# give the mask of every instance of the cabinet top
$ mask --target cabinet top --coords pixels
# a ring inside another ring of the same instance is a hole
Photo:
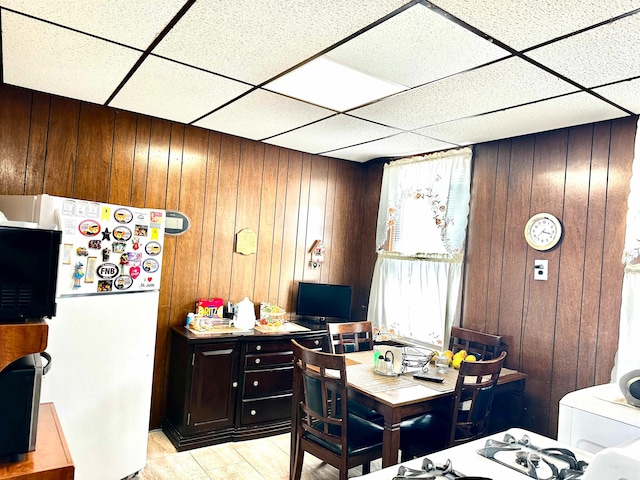
[[[320,336],[327,333],[326,325],[300,322],[294,322],[309,329],[308,331],[286,332],[288,331],[278,332],[261,332],[255,329],[230,333],[216,333],[196,334],[186,329],[183,325],[177,326],[173,326],[171,329],[173,333],[185,338],[188,343],[207,343],[219,341],[239,340],[248,341],[259,339],[262,340],[272,338],[275,340],[308,336]]]

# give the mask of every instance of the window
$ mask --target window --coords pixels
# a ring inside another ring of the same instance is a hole
[[[377,328],[391,330],[399,337],[440,348],[445,345],[458,308],[469,205],[472,150],[466,148],[400,160],[386,164],[383,176],[377,227],[377,242],[378,256],[374,270],[368,313],[368,318]]]

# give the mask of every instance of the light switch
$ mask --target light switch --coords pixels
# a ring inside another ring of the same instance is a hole
[[[534,260],[534,280],[544,280],[544,281],[548,280],[548,260]]]

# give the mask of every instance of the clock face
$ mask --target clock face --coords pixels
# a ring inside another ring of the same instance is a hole
[[[544,213],[534,215],[530,218],[525,227],[525,239],[530,246],[538,250],[548,250],[555,246],[560,240],[562,232],[562,228],[557,218],[550,214]]]

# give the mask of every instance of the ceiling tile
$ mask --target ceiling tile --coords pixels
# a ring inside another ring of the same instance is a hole
[[[364,162],[374,158],[404,156],[432,152],[452,148],[458,146],[453,144],[439,141],[411,133],[403,133],[389,137],[342,149],[334,150],[326,153],[327,156],[348,160],[360,162]]]
[[[431,0],[431,2],[456,17],[517,50],[521,50],[598,23],[628,12],[640,7],[640,0],[568,0],[541,1],[533,0],[487,0],[483,1],[471,0]]]
[[[636,114],[640,114],[640,79],[634,79],[636,80],[622,82],[595,89],[594,92],[595,92],[610,100],[616,104],[629,110]]]
[[[376,103],[351,111],[352,115],[394,127],[408,130],[526,103],[577,90],[576,88],[552,75],[518,58],[513,57],[475,70],[450,77],[380,101]]]
[[[273,136],[334,114],[333,111],[311,105],[277,94],[261,90],[255,90],[236,101],[207,116],[194,124],[198,126],[255,140]]]
[[[585,32],[528,52],[526,55],[546,65],[559,73],[572,79],[585,87],[590,88],[640,75],[640,15],[636,14]]]
[[[622,111],[587,93],[581,92],[549,100],[489,114],[454,121],[418,130],[414,133],[422,134],[445,141],[465,145],[478,143],[567,127],[573,125],[596,122],[621,117],[625,115]]]
[[[399,133],[397,130],[343,115],[338,115],[263,141],[267,143],[305,152],[315,154],[385,137]]]
[[[124,47],[102,40],[7,11],[2,11],[2,64],[4,81],[9,84],[71,98],[97,103],[104,103],[118,86],[121,80],[132,67],[140,56],[139,51]]]
[[[187,124],[249,90],[251,86],[193,68],[185,66],[165,59],[149,56],[119,92],[109,105],[130,110]]]
[[[408,2],[404,0],[363,0],[355,1],[333,0],[316,1],[300,0],[236,0],[232,2],[224,0],[199,0],[194,5],[154,51],[158,54],[257,85],[268,80],[351,35]]]
[[[362,34],[332,50],[328,53],[329,57],[368,73],[405,85],[413,87],[460,72],[509,55],[507,51],[455,24],[433,10],[421,4],[417,4]]]
[[[102,1],[72,0],[48,0],[44,1],[24,0],[0,0],[0,6],[12,9],[65,26],[140,49],[145,50],[182,7],[186,0],[132,0],[122,1],[112,0]]]

